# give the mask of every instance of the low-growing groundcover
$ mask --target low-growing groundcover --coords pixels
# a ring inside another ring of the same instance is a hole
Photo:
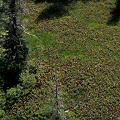
[[[26,5],[27,9],[27,13],[23,17],[23,26],[25,23],[24,35],[24,39],[29,49],[25,69],[21,72],[20,79],[21,83],[11,89],[7,90],[6,95],[1,89],[0,94],[0,106],[1,104],[0,116],[2,120],[52,120],[57,119],[57,116],[62,120],[120,120],[120,86],[120,46],[120,20],[112,21],[113,16],[113,12],[117,5],[116,0],[101,0],[97,1],[93,0],[79,0],[77,1],[73,1],[68,4],[62,4],[62,8],[58,3],[39,1],[36,3],[33,1],[29,1]],[[2,48],[0,48],[0,55],[3,56]],[[56,99],[56,92],[58,95]],[[58,88],[56,90],[56,84]]]

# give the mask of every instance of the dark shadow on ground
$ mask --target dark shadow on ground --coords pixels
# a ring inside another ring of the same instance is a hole
[[[35,21],[38,23],[39,21],[43,20],[47,20],[51,19],[58,18],[62,17],[64,15],[68,15],[69,11],[74,5],[77,1],[80,1],[78,0],[33,0],[36,4],[41,3],[48,2],[46,3],[51,3],[53,4],[49,6],[49,7],[42,11],[42,13],[40,13],[40,14]],[[87,3],[88,2],[92,0],[82,0],[83,3]],[[98,2],[101,0],[96,0],[96,2]]]
[[[37,17],[36,22],[38,22],[42,20],[46,20],[62,17],[64,15],[68,14],[68,10],[78,1],[76,0],[45,0],[47,1],[43,0],[34,0],[35,3],[38,4],[36,3],[41,3],[45,2],[52,3],[49,7],[42,11],[42,13],[39,13],[41,14]]]
[[[37,17],[36,21],[39,22],[41,20],[54,19],[56,17],[57,18],[61,17],[66,14],[68,13],[68,6],[61,5],[55,4],[53,5],[52,5],[46,9]]]
[[[86,3],[90,1],[91,0],[82,0],[83,3]]]
[[[74,1],[78,1],[76,0],[33,0],[36,4],[39,3],[48,2],[49,3],[60,4],[67,5],[72,2]]]
[[[83,3],[86,3],[92,1],[96,2],[100,2],[100,0],[82,0]]]
[[[116,0],[116,7],[110,12],[111,16],[111,17],[107,24],[110,25],[115,25],[119,22],[120,18],[120,0]]]

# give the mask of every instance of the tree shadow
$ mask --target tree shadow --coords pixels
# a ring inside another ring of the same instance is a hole
[[[82,0],[83,3],[86,3],[92,1],[92,0]],[[100,2],[100,0],[93,0],[95,2]]]
[[[45,2],[50,3],[59,4],[62,5],[60,4],[67,5],[72,2],[74,1],[78,1],[76,0],[33,0],[36,4]]]
[[[111,17],[107,24],[110,25],[115,25],[119,22],[120,18],[120,0],[117,0],[116,3],[116,7],[110,12],[111,16]]]
[[[66,14],[68,13],[68,7],[63,5],[53,4],[55,5],[52,5],[46,9],[37,17],[36,21],[39,22],[41,20],[54,19],[56,17],[57,18],[61,17]]]
[[[82,1],[84,4],[90,1],[91,0],[82,0]]]
[[[73,7],[76,2],[80,0],[32,0],[36,3],[35,4],[47,2],[48,3],[52,3],[52,5],[51,5],[41,12],[40,14],[35,21],[38,23],[39,21],[43,20],[47,20],[51,19],[58,18],[62,17],[63,15],[67,15],[69,10]],[[82,0],[82,1],[84,4],[92,0]],[[98,2],[101,0],[96,0],[96,2]]]
[[[39,22],[41,20],[47,20],[57,18],[63,17],[61,16],[68,14],[68,10],[70,9],[73,4],[74,6],[74,3],[78,0],[45,0],[47,1],[43,0],[36,0],[34,1],[37,5],[37,3],[41,3],[45,2],[52,3],[52,5],[51,5],[40,13],[41,14],[37,17],[36,22]]]

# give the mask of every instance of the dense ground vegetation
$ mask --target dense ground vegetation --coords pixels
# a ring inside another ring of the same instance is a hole
[[[12,87],[5,92],[1,87],[0,94],[0,119],[5,120],[53,120],[58,118],[68,120],[120,120],[120,92],[119,94],[120,88],[120,46],[120,22],[119,20],[120,16],[119,12],[120,8],[119,0],[72,0],[68,2],[61,2],[58,0],[55,2],[49,0],[45,2],[45,1],[36,0],[36,1],[30,0],[24,4],[24,9],[23,9],[26,13],[21,16],[23,21],[23,37],[26,44],[29,49],[26,64],[23,69],[19,76],[20,83]],[[0,61],[3,58],[5,49],[4,50],[1,43],[0,45]],[[1,32],[1,35],[4,36],[5,32]],[[4,59],[2,64],[5,64]],[[0,77],[0,83],[2,80]],[[55,88],[57,83],[57,89]],[[58,95],[56,99],[56,94]]]

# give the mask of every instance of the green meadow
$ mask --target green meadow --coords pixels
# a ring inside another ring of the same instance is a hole
[[[23,30],[23,37],[26,44],[28,48],[28,52],[25,69],[23,69],[20,78],[21,83],[16,86],[11,88],[7,91],[6,95],[9,100],[7,101],[2,90],[0,94],[2,95],[0,102],[3,104],[1,108],[3,108],[7,104],[10,106],[8,111],[5,114],[4,109],[0,111],[1,120],[57,120],[56,115],[59,115],[60,120],[120,120],[120,20],[113,19],[113,14],[110,13],[116,8],[116,0],[75,0],[77,1],[72,1],[66,4],[61,2],[56,3],[47,1],[48,2],[39,2],[29,1],[25,4],[26,8],[26,12],[22,17],[23,26],[26,26]],[[57,93],[58,95],[57,100],[56,99],[56,81],[58,89]],[[57,109],[56,106],[56,100],[58,102]],[[6,101],[8,102],[4,103]]]

